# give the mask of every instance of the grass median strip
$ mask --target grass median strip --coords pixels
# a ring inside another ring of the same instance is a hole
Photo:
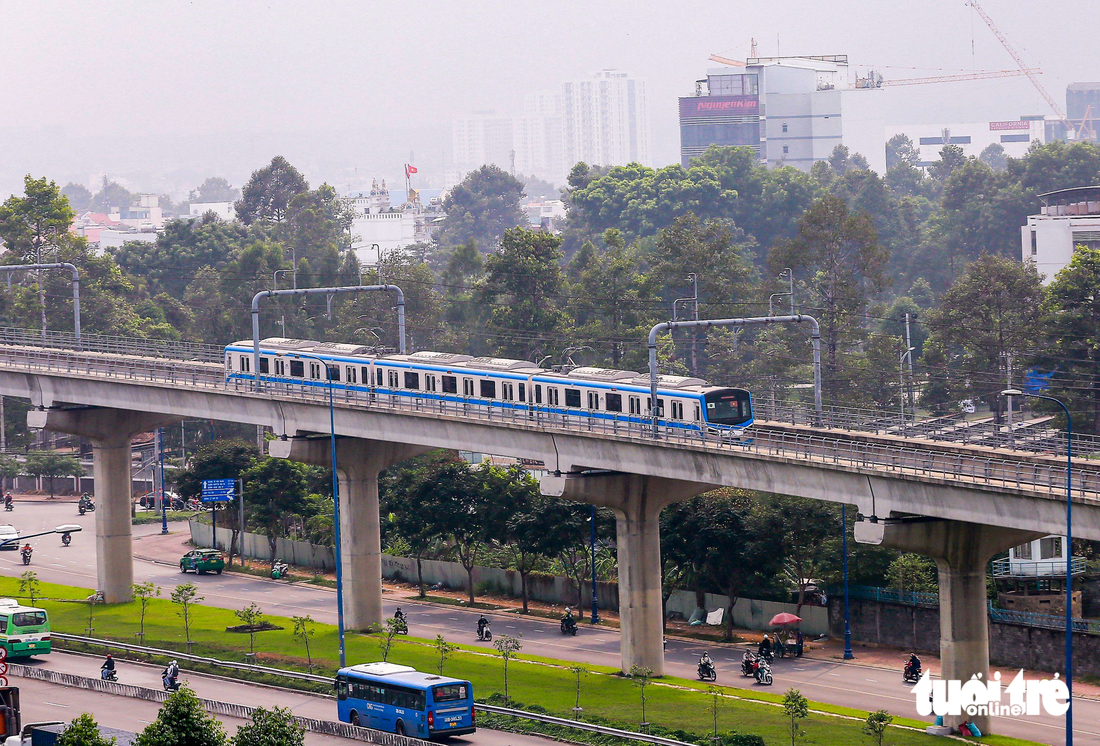
[[[576,700],[577,675],[570,662],[524,655],[509,663],[508,688],[513,701],[535,705],[559,717],[571,717]],[[709,737],[714,727],[713,701],[704,683],[666,676],[646,689],[646,720],[665,729]],[[719,733],[730,731],[760,735],[768,745],[790,740],[790,723],[779,706],[784,688],[780,684],[775,691],[719,687],[717,725]],[[639,688],[615,669],[590,665],[580,676],[580,702],[584,717],[633,731],[639,727],[641,704]],[[189,609],[193,654],[244,663],[250,637],[225,631],[241,623],[232,611],[198,604]],[[811,702],[812,715],[801,722],[808,744],[872,744],[872,739],[861,731],[866,712]],[[504,673],[499,657],[484,649],[460,644],[444,663],[444,674],[472,681],[479,700],[504,691]],[[37,605],[48,609],[55,632],[86,635],[90,611],[86,603],[73,603],[87,598],[91,590],[41,583]],[[284,628],[255,634],[256,661],[264,665],[306,671],[305,644],[293,634],[294,620],[272,616],[264,620]],[[149,600],[145,621],[145,645],[185,651],[184,629],[177,605],[162,597]],[[142,607],[137,603],[96,605],[92,614],[92,636],[127,643],[137,642]],[[431,639],[397,638],[387,657],[390,662],[409,665],[423,671],[439,671],[439,653]],[[331,675],[336,669],[337,635],[335,626],[315,623],[309,641],[314,673]],[[944,743],[919,731],[926,723],[897,718],[887,741],[895,746]],[[352,663],[381,660],[379,636],[353,633],[347,635],[347,659]],[[18,595],[18,578],[0,578],[0,596]],[[981,740],[1001,746],[1023,745],[1031,742],[993,736]]]

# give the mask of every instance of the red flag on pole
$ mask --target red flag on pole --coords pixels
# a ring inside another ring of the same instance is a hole
[[[418,173],[418,169],[416,167],[406,163],[405,172],[407,180],[413,174]]]

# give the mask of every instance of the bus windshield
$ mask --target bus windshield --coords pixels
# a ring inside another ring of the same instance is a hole
[[[706,404],[706,421],[713,424],[736,425],[748,422],[752,417],[749,393],[745,390],[735,389],[724,389],[706,393],[704,397]]]
[[[45,611],[28,611],[24,612],[16,612],[11,617],[11,626],[19,628],[40,626],[46,624],[47,619]]]
[[[467,700],[467,689],[465,684],[449,684],[437,686],[433,688],[433,697],[435,702],[439,703],[443,702]]]

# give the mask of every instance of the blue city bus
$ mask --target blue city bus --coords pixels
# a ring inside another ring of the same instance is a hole
[[[476,732],[476,722],[472,685],[467,681],[419,672],[408,666],[377,662],[343,668],[338,671],[335,682],[338,704],[338,716],[340,721],[384,731],[427,739],[439,739]]]

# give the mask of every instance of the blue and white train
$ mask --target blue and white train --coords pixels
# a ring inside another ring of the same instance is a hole
[[[327,363],[334,388],[369,393],[377,397],[406,397],[559,415],[583,423],[586,419],[651,424],[649,376],[635,372],[582,366],[563,374],[544,369],[529,361],[424,351],[411,354],[375,356],[364,346],[273,337],[260,341],[259,373],[262,381],[291,386],[328,386],[319,357]],[[745,389],[712,386],[700,378],[660,375],[658,389],[659,424],[684,431],[719,432],[736,435],[753,423],[751,396]],[[226,382],[254,380],[252,340],[244,340],[225,347]]]

